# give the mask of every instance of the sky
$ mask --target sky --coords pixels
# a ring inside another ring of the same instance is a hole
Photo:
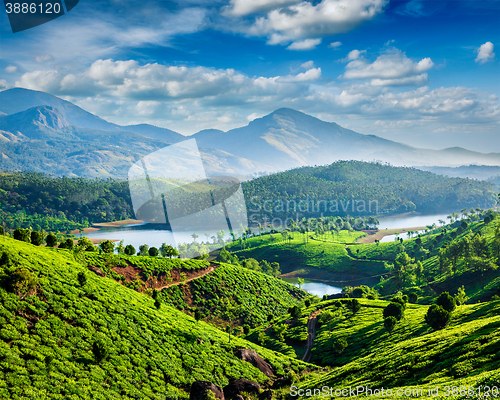
[[[289,107],[364,134],[372,134],[414,146],[438,149],[457,146],[484,152],[500,152],[500,0],[180,0],[176,1],[144,0],[80,0],[78,6],[64,16],[40,26],[13,34],[5,11],[0,8],[0,91],[16,86],[44,91],[68,100],[109,121],[120,124],[149,123],[189,135],[208,128],[227,130],[242,126],[279,108]]]

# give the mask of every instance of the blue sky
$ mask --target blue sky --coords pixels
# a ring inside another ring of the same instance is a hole
[[[191,134],[205,128],[233,129],[282,107],[290,107],[366,134],[373,134],[419,147],[436,148],[459,146],[486,152],[500,151],[500,23],[500,1],[410,0],[223,0],[146,1],[132,0],[93,1],[80,0],[79,5],[66,15],[44,25],[15,34],[11,34],[6,13],[2,11],[0,18],[0,89],[19,86],[48,92],[66,99],[110,121],[122,124],[148,123],[169,128],[184,134]]]

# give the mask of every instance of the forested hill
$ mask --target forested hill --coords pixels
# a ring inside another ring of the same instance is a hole
[[[393,167],[386,165],[353,161],[341,161],[328,166],[300,168],[244,182],[242,186],[246,197],[248,215],[251,221],[257,216],[294,218],[313,217],[333,215],[370,215],[416,211],[425,213],[442,211],[447,212],[466,207],[488,208],[495,205],[497,188],[493,183],[461,178],[450,178],[411,168]],[[30,226],[34,229],[47,231],[77,229],[88,226],[94,223],[121,220],[134,217],[127,180],[54,177],[32,172],[0,173],[0,216],[10,230],[22,226]]]
[[[487,182],[461,178],[451,178],[407,167],[395,167],[385,164],[354,161],[340,161],[330,165],[315,167],[304,167],[255,179],[244,183],[243,187],[250,213],[265,215],[269,217],[297,217],[297,211],[300,217],[312,217],[332,215],[368,215],[416,211],[425,213],[449,211],[466,207],[477,207],[488,208],[495,205],[495,185]]]

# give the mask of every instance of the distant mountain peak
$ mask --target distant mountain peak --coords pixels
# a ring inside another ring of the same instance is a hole
[[[64,116],[57,108],[50,106],[39,106],[26,110],[25,114],[28,116],[32,114],[33,116],[33,122],[38,125],[48,127],[54,129],[62,129],[68,127],[70,125]]]

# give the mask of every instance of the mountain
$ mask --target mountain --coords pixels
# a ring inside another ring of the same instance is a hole
[[[123,129],[132,132],[154,139],[162,141],[166,143],[176,143],[186,139],[186,137],[174,131],[170,130],[166,128],[162,128],[147,124],[140,124],[136,125],[128,125],[123,127]]]
[[[7,115],[0,115],[0,167],[12,169],[25,169],[64,175],[127,177],[128,168],[140,157],[188,138],[171,130],[146,124],[123,126],[110,123],[69,102],[46,93],[25,89],[15,88],[0,92],[0,112]],[[500,153],[483,154],[460,148],[453,148],[437,151],[416,148],[371,135],[364,135],[342,127],[337,124],[323,121],[298,111],[282,108],[243,127],[226,132],[214,129],[203,130],[190,137],[197,140],[203,162],[208,175],[232,175],[244,179],[259,175],[310,165],[325,165],[340,160],[378,161],[398,166],[410,166],[431,167],[438,166],[453,167],[469,164],[500,166]]]
[[[419,149],[372,135],[364,135],[342,127],[335,123],[325,122],[301,112],[284,108],[251,122],[248,126],[224,132],[215,130],[201,131],[194,135],[200,146],[217,148],[241,157],[247,158],[265,164],[272,170],[284,170],[300,166],[326,164],[339,160],[383,161],[399,166],[410,166],[421,165],[432,166],[439,165],[454,166],[474,162],[500,166],[500,154],[483,154],[459,148],[451,148],[440,151]]]
[[[92,114],[69,102],[44,92],[37,91],[20,88],[14,88],[0,92],[0,111],[6,114],[13,114],[21,112],[34,107],[43,106],[50,106],[57,109],[66,119],[71,124],[82,128],[117,131],[124,129],[115,124],[106,121]]]
[[[437,174],[452,177],[458,177],[475,179],[484,180],[489,180],[491,181],[500,175],[500,166],[476,165],[465,165],[458,167],[416,167],[419,169],[425,170]]]

